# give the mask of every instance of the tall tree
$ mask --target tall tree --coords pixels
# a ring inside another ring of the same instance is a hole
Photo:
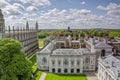
[[[32,68],[31,70],[32,66],[31,63],[25,56],[22,51],[22,49],[21,45],[18,41],[11,39],[1,39],[0,42],[0,80],[29,80],[30,76],[32,72]]]

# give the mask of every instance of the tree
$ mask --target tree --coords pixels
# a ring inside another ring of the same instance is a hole
[[[120,34],[120,32],[112,31],[111,33],[110,31],[109,37],[118,37]]]
[[[1,39],[0,42],[0,80],[29,80],[30,77],[32,72],[32,67],[31,62],[27,59],[22,51],[22,49],[21,45],[18,41],[11,39]]]

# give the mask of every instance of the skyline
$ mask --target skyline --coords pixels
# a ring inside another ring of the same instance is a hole
[[[5,19],[6,26],[25,26],[26,22],[27,21],[28,21],[31,27],[35,26],[35,22],[38,21],[39,25],[39,29],[65,29],[69,26],[74,29],[78,29],[101,28],[107,28],[116,29],[120,29],[120,1],[118,0],[102,0],[104,1],[98,0],[59,0],[20,0],[0,0],[0,10],[1,8]]]

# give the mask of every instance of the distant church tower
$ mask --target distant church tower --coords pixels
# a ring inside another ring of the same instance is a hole
[[[0,39],[4,38],[5,36],[5,25],[2,12],[0,8]]]
[[[70,32],[70,27],[68,25],[68,32]]]

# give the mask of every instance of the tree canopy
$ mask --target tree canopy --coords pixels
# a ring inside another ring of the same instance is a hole
[[[19,42],[19,41],[11,39],[1,39],[0,42],[0,80],[29,80],[30,77],[32,72],[31,66],[31,62],[27,59],[22,51],[22,47],[20,43]]]

